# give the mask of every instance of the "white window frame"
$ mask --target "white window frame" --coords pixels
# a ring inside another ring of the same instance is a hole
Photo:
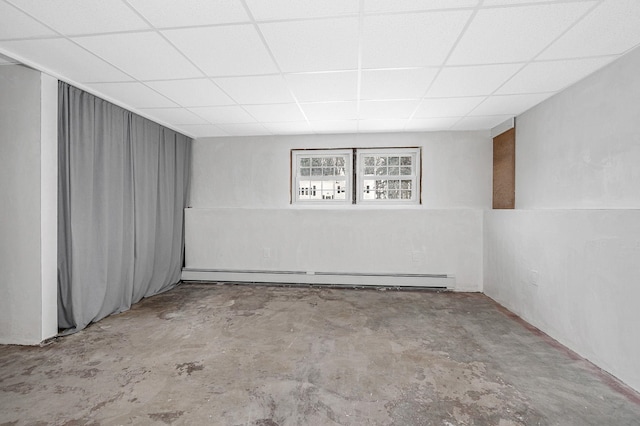
[[[418,205],[421,201],[421,148],[358,148],[356,151],[357,162],[356,169],[356,175],[357,191],[356,200],[357,204],[366,205]],[[364,198],[365,192],[365,180],[375,180],[376,176],[380,180],[389,180],[410,181],[411,194],[411,198],[407,199],[368,199]],[[374,175],[365,175],[365,166],[365,158],[374,155],[392,157],[411,157],[411,175],[384,175],[380,176]]]
[[[291,150],[291,203],[299,205],[349,205],[353,203],[353,149],[338,149],[314,150]],[[299,190],[301,181],[309,180],[324,181],[329,181],[336,180],[336,175],[324,176],[301,176],[300,168],[300,160],[304,158],[325,158],[327,157],[344,157],[345,161],[345,176],[346,186],[343,190],[345,194],[345,199],[301,199]]]

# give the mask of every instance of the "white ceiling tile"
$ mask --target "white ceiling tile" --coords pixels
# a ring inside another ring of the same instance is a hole
[[[311,73],[293,74],[286,74],[285,78],[298,101],[303,102],[332,101],[357,100],[357,71],[345,71],[343,72]]]
[[[381,101],[360,101],[359,118],[362,119],[408,119],[416,108],[419,102],[418,100],[386,100]]]
[[[347,120],[353,119],[357,119],[357,102],[325,102],[323,103],[315,103],[301,104],[303,110],[309,121]]]
[[[140,109],[140,111],[161,121],[174,125],[185,125],[208,124],[208,122],[190,111],[183,108],[158,108],[154,109]]]
[[[536,55],[571,25],[596,2],[573,2],[571,3],[547,4],[531,6],[483,9],[478,12],[457,45],[447,63],[453,65],[517,62],[526,62]]]
[[[368,16],[364,18],[364,29],[362,47],[362,63],[364,68],[385,68],[429,66],[442,64],[471,14],[471,11],[440,12],[376,16]]]
[[[73,81],[82,83],[95,82],[132,81],[132,78],[106,62],[66,39],[58,38],[59,39],[25,40],[5,42],[0,42],[0,45],[22,57],[28,58],[47,69]]]
[[[359,0],[271,0],[267,1],[261,0],[245,0],[256,20],[273,20],[322,17],[335,16],[351,14],[357,14],[359,10]]]
[[[274,73],[278,70],[253,25],[234,25],[203,28],[195,28],[163,31],[164,35],[182,51],[209,76],[225,76]]]
[[[27,37],[49,36],[56,34],[54,32],[27,15],[13,7],[5,3],[0,1],[0,14],[1,18],[0,33],[0,39],[11,39]]]
[[[486,98],[483,96],[478,97],[471,97],[451,98],[435,99],[425,98],[415,113],[414,118],[429,118],[456,117],[465,116],[482,101]]]
[[[417,69],[381,70],[363,70],[361,78],[361,88],[360,99],[404,99],[421,98],[433,80],[437,72],[436,68],[419,68]]]
[[[472,116],[466,117],[462,119],[454,125],[453,130],[487,130],[492,128],[496,126],[513,117],[512,115],[498,115],[494,116]]]
[[[518,5],[526,3],[530,4],[533,3],[559,3],[567,0],[483,0],[483,7],[500,6],[511,6]],[[582,1],[593,1],[591,0],[568,0],[577,2]]]
[[[275,134],[308,134],[314,132],[308,122],[304,121],[300,121],[298,122],[284,122],[264,123],[264,127],[272,133]]]
[[[142,84],[137,82],[124,82],[120,83],[92,83],[87,86],[105,96],[121,102],[133,108],[166,107],[177,107],[175,103]]]
[[[202,74],[157,33],[152,32],[138,33],[114,34],[74,38],[73,40],[139,80],[172,79],[198,77]]]
[[[153,25],[158,28],[205,25],[244,22],[248,22],[249,18],[240,0],[182,0],[178,1],[172,0],[126,0]]]
[[[244,105],[245,110],[260,122],[293,122],[304,121],[305,118],[297,104],[292,103],[290,104],[255,105]]]
[[[282,22],[260,24],[260,28],[281,69],[285,72],[314,71],[343,70],[349,70],[357,68],[358,62],[358,18],[340,18],[338,19],[326,19],[310,21]]]
[[[415,118],[409,121],[405,126],[405,131],[430,131],[445,130],[449,129],[459,121],[462,117],[450,117],[444,118]]]
[[[123,31],[128,31],[150,29],[149,25],[123,2],[119,1],[89,0],[57,0],[53,1],[31,0],[11,0],[12,3],[56,30],[66,35],[89,34]]]
[[[284,79],[278,75],[272,75],[270,76],[253,76],[222,78],[218,78],[214,80],[220,87],[224,91],[239,104],[256,104],[279,103],[286,103],[293,102],[294,100]]]
[[[188,80],[177,80],[155,81],[146,83],[146,84],[174,101],[184,107],[211,106],[231,105],[236,103],[230,98],[211,81],[208,79],[190,79]]]
[[[479,0],[395,0],[391,1],[387,0],[364,0],[364,8],[365,12],[390,12],[413,11],[419,11],[439,9],[464,8],[477,6]]]
[[[561,90],[590,74],[613,60],[612,57],[580,59],[562,61],[540,62],[530,63],[496,92],[498,94],[511,94],[545,92],[553,92]]]
[[[339,120],[317,121],[309,122],[313,130],[318,133],[328,133],[332,134],[337,133],[356,133],[358,130],[358,121],[354,119],[355,120]]]
[[[390,132],[403,131],[404,127],[407,122],[407,119],[388,119],[372,120],[367,119],[363,120],[358,120],[358,128],[360,132]]]
[[[198,138],[205,137],[214,137],[229,136],[229,134],[218,127],[214,125],[209,124],[207,125],[182,125],[178,127],[183,131],[193,136]]]
[[[224,124],[247,123],[252,123],[256,121],[253,117],[246,112],[241,106],[217,106],[215,107],[199,107],[189,108],[189,110],[213,124]]]
[[[232,136],[242,136],[265,135],[270,135],[271,133],[262,125],[258,123],[245,123],[241,124],[222,124],[218,126],[227,133]]]
[[[602,3],[586,17],[564,35],[537,58],[541,60],[548,59],[560,59],[602,55],[621,54],[640,43],[640,0],[607,0]]]
[[[546,93],[544,94],[530,94],[512,95],[492,96],[488,98],[469,114],[474,116],[505,115],[515,116],[520,114],[548,98],[551,94]]]
[[[467,96],[488,95],[492,93],[518,70],[523,65],[515,64],[504,64],[502,65],[486,65],[463,67],[448,67],[443,69],[432,86],[428,93],[428,97],[460,97]]]

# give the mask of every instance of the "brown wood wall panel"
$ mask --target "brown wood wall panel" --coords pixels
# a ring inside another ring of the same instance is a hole
[[[515,209],[515,129],[513,128],[497,136],[493,140],[493,209]]]

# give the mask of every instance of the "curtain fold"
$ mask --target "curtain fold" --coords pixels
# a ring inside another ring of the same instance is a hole
[[[79,331],[91,323],[113,313],[125,311],[142,298],[168,290],[179,282],[184,253],[184,215],[188,194],[191,139],[60,81],[59,86],[59,109],[58,296],[58,326],[70,332]]]

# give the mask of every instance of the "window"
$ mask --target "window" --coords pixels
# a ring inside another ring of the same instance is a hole
[[[293,172],[292,193],[292,199],[294,203],[326,204],[352,204],[352,150],[305,150],[303,151],[292,151]]]
[[[297,204],[416,204],[420,204],[420,164],[421,160],[419,148],[381,148],[377,149],[297,150],[292,150],[292,203]],[[352,166],[354,157],[356,159],[354,171]]]
[[[419,149],[358,149],[357,160],[358,203],[415,204],[419,203],[419,162],[420,158]]]

